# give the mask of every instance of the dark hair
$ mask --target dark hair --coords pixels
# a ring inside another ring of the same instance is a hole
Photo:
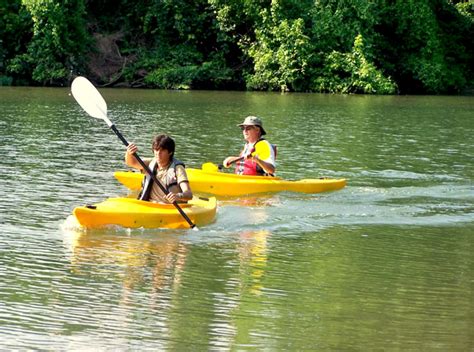
[[[174,155],[175,147],[175,143],[173,139],[169,136],[164,134],[159,135],[155,136],[152,142],[152,148],[153,150],[166,149],[171,155],[172,156]]]

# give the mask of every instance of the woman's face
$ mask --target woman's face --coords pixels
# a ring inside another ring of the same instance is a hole
[[[244,138],[247,142],[252,143],[256,142],[260,137],[260,131],[259,127],[251,125],[246,125],[248,126],[242,126],[241,129],[242,129]]]

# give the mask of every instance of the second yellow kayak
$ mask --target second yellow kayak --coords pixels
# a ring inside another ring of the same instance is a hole
[[[332,179],[328,178],[314,179],[304,179],[296,181],[285,180],[278,177],[262,176],[251,176],[226,173],[189,168],[186,168],[191,188],[194,193],[205,194],[211,194],[219,196],[239,196],[262,193],[272,193],[285,191],[307,193],[318,193],[342,189],[346,184],[346,179]],[[132,172],[118,171],[113,174],[117,180],[131,190],[140,190],[143,174]]]

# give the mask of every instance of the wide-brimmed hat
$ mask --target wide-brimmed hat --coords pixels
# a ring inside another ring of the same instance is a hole
[[[244,122],[238,125],[239,127],[248,126],[256,126],[260,127],[261,131],[261,135],[265,135],[266,133],[266,132],[263,127],[263,123],[261,119],[259,117],[253,116],[247,116],[244,121]]]

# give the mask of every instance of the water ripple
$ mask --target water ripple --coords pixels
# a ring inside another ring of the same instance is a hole
[[[349,186],[339,192],[311,195],[286,193],[220,200],[216,222],[199,230],[127,229],[115,226],[96,230],[81,230],[70,215],[75,206],[128,194],[113,178],[113,170],[123,169],[124,147],[106,125],[85,115],[64,89],[0,89],[2,156],[0,219],[0,337],[5,350],[250,350],[467,350],[471,349],[472,303],[472,241],[474,210],[472,126],[472,100],[459,97],[378,97],[226,92],[185,92],[101,90],[109,104],[110,115],[127,139],[138,143],[142,157],[150,156],[150,141],[154,133],[168,132],[177,140],[177,154],[188,166],[197,167],[208,161],[218,162],[241,148],[242,136],[236,125],[249,113],[263,116],[270,141],[278,145],[278,174],[284,178],[347,177]]]

